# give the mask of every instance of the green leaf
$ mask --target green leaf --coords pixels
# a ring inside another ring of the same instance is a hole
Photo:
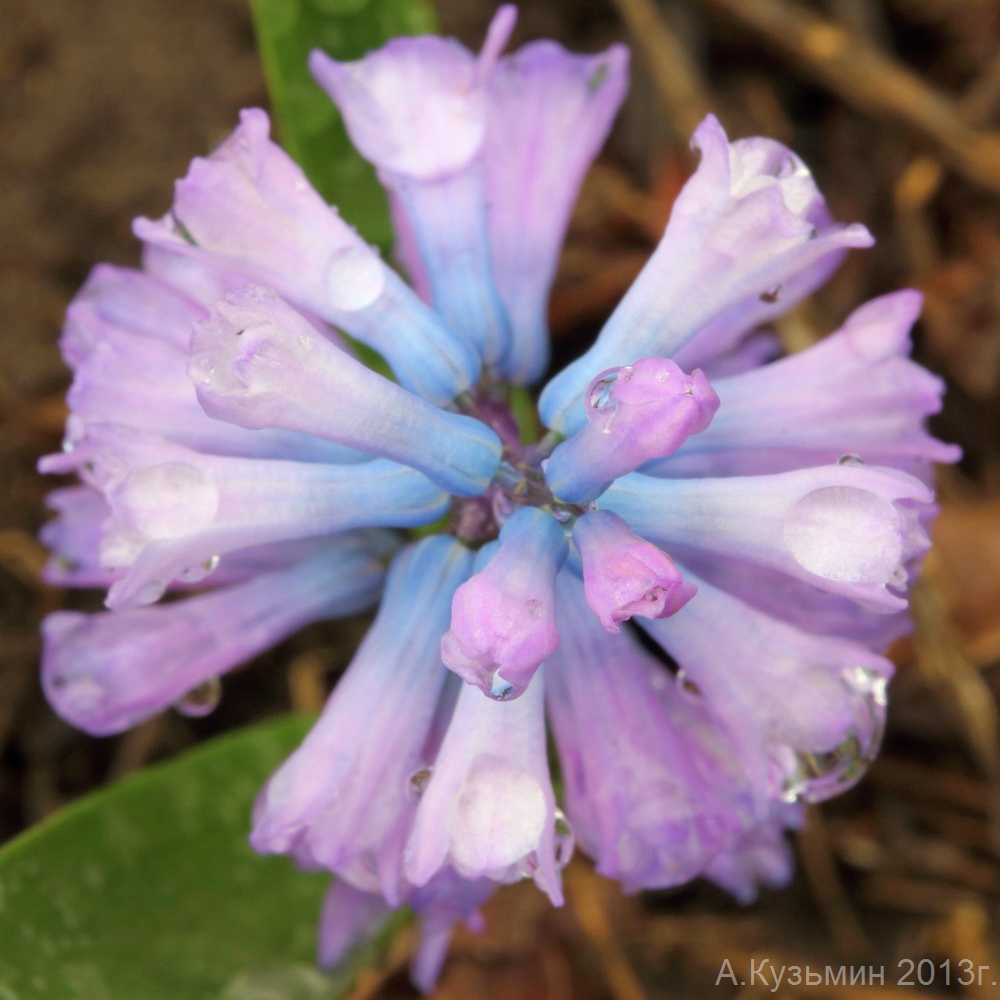
[[[338,60],[355,60],[396,36],[431,33],[437,28],[432,6],[425,0],[251,0],[256,32],[282,144],[303,168],[320,193],[371,242],[387,248],[391,235],[386,199],[372,169],[353,149],[336,108],[308,72],[307,55],[314,48],[320,48]]]
[[[328,878],[296,871],[284,857],[257,857],[246,843],[252,802],[262,782],[303,737],[312,720],[296,716],[264,723],[216,740],[95,793],[61,811],[0,850],[0,1000],[304,1000],[330,1000],[340,993],[352,970],[341,970],[334,979],[319,974],[313,966],[316,921]]]

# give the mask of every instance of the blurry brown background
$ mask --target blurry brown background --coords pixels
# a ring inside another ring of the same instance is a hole
[[[657,7],[643,0],[534,0],[524,3],[516,42],[545,35],[588,50],[624,39],[635,49],[633,90],[608,150],[586,184],[553,302],[553,324],[564,354],[595,330],[655,244],[674,196],[690,167],[684,140],[704,110],[717,110],[731,135],[767,134],[790,144],[811,165],[838,218],[865,222],[880,240],[876,248],[852,257],[829,288],[782,323],[780,333],[792,350],[831,330],[862,299],[905,285],[923,288],[928,304],[917,337],[920,360],[947,378],[951,390],[937,433],[964,446],[966,461],[942,476],[938,545],[913,600],[919,631],[892,651],[897,663],[885,752],[861,787],[812,813],[811,829],[796,842],[801,867],[794,885],[745,910],[704,884],[627,900],[578,861],[568,870],[568,907],[552,912],[530,885],[503,891],[488,909],[490,931],[480,939],[461,933],[437,995],[455,1000],[763,996],[766,986],[714,985],[724,958],[747,981],[750,957],[777,965],[885,966],[885,986],[781,986],[778,996],[892,996],[903,959],[932,959],[938,980],[921,995],[993,995],[1000,980],[1000,825],[996,693],[1000,646],[1000,5],[992,0],[667,0]],[[92,595],[62,594],[38,581],[44,554],[35,540],[47,485],[32,473],[37,454],[58,448],[67,376],[55,347],[62,311],[95,261],[137,262],[129,220],[168,208],[172,180],[230,131],[238,108],[266,100],[245,0],[2,0],[0,60],[0,841],[75,796],[217,732],[292,705],[315,707],[365,625],[315,626],[229,681],[221,709],[204,721],[165,716],[113,741],[86,739],[52,717],[35,682],[38,619],[59,605],[96,608]],[[446,0],[439,6],[443,28],[475,46],[495,5],[484,0]],[[403,939],[386,970],[362,977],[357,997],[411,997],[402,967],[410,941]],[[939,963],[965,960],[992,968],[982,986],[944,988]]]

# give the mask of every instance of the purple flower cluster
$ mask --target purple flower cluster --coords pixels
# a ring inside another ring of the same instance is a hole
[[[410,904],[423,919],[415,981],[432,985],[456,921],[471,921],[496,885],[530,877],[558,905],[562,870],[577,843],[628,890],[674,886],[702,874],[746,901],[791,871],[783,833],[801,821],[801,803],[827,798],[855,782],[879,747],[891,664],[878,651],[907,629],[906,587],[928,544],[931,463],[957,458],[922,426],[940,404],[941,382],[907,358],[920,295],[908,290],[867,303],[818,346],[779,360],[769,323],[823,283],[849,249],[871,245],[865,227],[834,222],[804,163],[779,143],[759,138],[731,142],[711,116],[694,133],[701,164],[679,195],[661,244],[588,351],[541,389],[539,438],[513,420],[511,394],[540,381],[548,366],[547,299],[574,198],[626,92],[627,54],[621,47],[584,57],[542,41],[501,57],[515,15],[501,7],[479,56],[441,37],[400,38],[353,64],[314,53],[310,66],[389,192],[407,285],[319,195],[271,138],[264,111],[246,110],[235,133],[179,181],[168,216],[135,223],[145,248],[141,271],[99,265],[69,308],[61,345],[74,374],[64,452],[42,460],[45,472],[77,473],[82,483],[53,493],[48,579],[68,586],[109,587],[105,614],[54,613],[45,623],[44,686],[60,715],[93,734],[115,733],[171,706],[199,715],[218,701],[220,676],[308,622],[378,607],[375,622],[309,735],[259,793],[251,843],[337,875],[321,916],[320,961],[331,965],[391,908]],[[381,353],[395,382],[358,361],[355,342]],[[546,734],[555,738],[562,779],[561,809],[550,776]],[[402,529],[433,526],[416,542]]]

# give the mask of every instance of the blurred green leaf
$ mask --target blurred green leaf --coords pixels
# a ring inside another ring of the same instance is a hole
[[[339,208],[344,218],[357,227],[370,242],[387,248],[391,235],[386,199],[371,167],[353,150],[335,106],[309,74],[306,57],[313,48],[320,48],[338,60],[354,60],[396,36],[435,32],[436,24],[432,6],[425,0],[251,0],[257,36],[282,144],[297,161],[323,196]]]
[[[316,921],[327,878],[296,871],[284,857],[257,857],[246,843],[252,802],[262,782],[302,738],[312,720],[297,716],[277,719],[210,742],[177,758],[103,789],[64,809],[0,850],[0,999],[5,1000],[233,1000],[327,1000],[339,994],[349,969],[330,980],[313,967]]]

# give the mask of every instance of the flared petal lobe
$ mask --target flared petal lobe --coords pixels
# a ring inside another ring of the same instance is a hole
[[[582,848],[596,859],[598,873],[621,880],[628,891],[679,885],[700,873],[714,853],[734,837],[744,821],[733,802],[735,796],[710,769],[710,762],[695,740],[674,725],[663,701],[672,682],[665,670],[626,636],[612,636],[600,628],[590,615],[577,582],[564,572],[559,579],[559,622],[564,642],[547,663],[547,705],[559,750],[569,820]]]
[[[532,384],[544,374],[549,358],[547,301],[572,209],[586,171],[606,137],[627,89],[628,51],[620,45],[594,56],[570,53],[552,41],[536,41],[499,60],[488,84],[488,119],[485,148],[489,234],[494,276],[511,323],[511,344],[500,371],[517,384]]]
[[[559,873],[573,847],[557,834],[557,815],[545,747],[542,676],[538,674],[520,698],[508,703],[489,698],[473,686],[463,684],[454,713],[418,807],[415,823],[405,850],[405,874],[414,885],[425,885],[446,864],[467,879],[487,878],[506,884],[530,875],[558,906],[563,901]]]
[[[333,541],[318,544],[316,553],[288,569],[262,574],[247,582],[168,604],[93,615],[64,611],[50,615],[42,625],[45,642],[41,678],[50,703],[62,717],[94,736],[120,732],[182,700],[185,695],[274,645],[305,624],[319,618],[350,615],[371,607],[378,599],[384,573],[371,543],[361,533],[341,535]]]
[[[303,744],[274,774],[258,797],[251,841],[256,850],[268,853],[295,852],[299,858],[334,872],[364,891],[381,891],[393,905],[399,905],[403,888],[400,852],[411,823],[424,772],[434,762],[426,757],[435,717],[448,674],[439,661],[438,644],[447,622],[453,592],[471,570],[472,556],[461,546],[441,536],[424,540],[401,553],[391,568],[381,609],[369,633]]]
[[[807,349],[780,360],[712,383],[722,403],[710,427],[676,454],[644,467],[643,472],[666,476],[745,475],[780,472],[856,458],[873,465],[890,466],[919,474],[932,462],[955,462],[961,451],[930,436],[923,422],[940,409],[944,383],[908,357],[912,346],[908,333],[920,310],[921,294],[907,290],[875,299],[856,310],[838,331]]]
[[[457,495],[476,495],[486,490],[500,462],[501,442],[495,433],[478,420],[439,409],[375,373],[331,344],[301,315],[271,292],[252,286],[230,295],[214,308],[209,320],[195,326],[189,370],[203,408],[210,416],[252,428],[278,428],[327,439],[406,464],[422,472],[443,489]]]
[[[228,268],[278,290],[292,302],[333,323],[383,355],[404,386],[436,402],[445,402],[471,385],[478,377],[480,362],[474,350],[436,316],[310,186],[300,168],[269,137],[269,120],[262,110],[242,111],[240,128],[207,159],[195,159],[187,176],[177,184],[173,212],[158,223],[138,218],[134,228],[140,239],[215,267]]]
[[[647,356],[671,357],[688,365],[693,360],[680,349],[722,325],[729,348],[755,327],[791,307],[820,284],[848,248],[871,246],[872,238],[862,225],[843,226],[833,222],[807,168],[788,148],[767,139],[746,139],[730,143],[718,121],[710,115],[695,132],[692,144],[701,151],[701,163],[676,200],[661,244],[602,330],[594,346],[547,385],[540,400],[540,412],[545,425],[567,435],[578,429],[585,419],[581,401],[592,374]]]

